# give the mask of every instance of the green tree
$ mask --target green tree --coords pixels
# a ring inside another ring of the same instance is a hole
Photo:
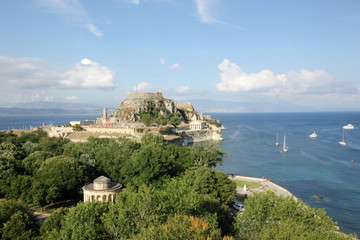
[[[27,173],[33,175],[45,161],[45,160],[54,156],[54,154],[50,152],[41,151],[37,151],[32,153],[24,159],[22,160],[22,164],[26,172]]]
[[[212,142],[208,141],[205,141],[207,142],[195,144],[190,147],[191,148],[190,155],[193,162],[196,167],[214,167],[218,164],[223,162],[222,158],[226,155],[226,153],[221,151],[221,149],[220,145],[218,145]]]
[[[167,150],[166,146],[151,144],[153,145],[144,145],[137,151],[132,155],[130,162],[127,163],[124,168],[123,173],[126,182],[134,181],[147,184],[158,182],[160,183],[167,180],[171,177],[175,175],[175,163],[174,165],[175,156],[172,156]]]
[[[117,139],[91,139],[88,144],[91,146],[90,158],[94,159],[96,166],[99,171],[105,175],[109,176],[114,181],[122,182],[124,178],[122,174],[124,166],[129,162],[131,157],[136,150],[140,148],[140,144],[125,138],[119,138]]]
[[[91,203],[80,203],[75,207],[71,208],[67,214],[66,214],[61,222],[61,228],[57,235],[53,234],[51,236],[55,237],[54,239],[70,240],[74,239],[81,240],[93,240],[110,239],[105,229],[102,219],[103,215],[107,213],[110,203],[104,202],[95,202]],[[58,228],[56,228],[52,228],[54,232]]]
[[[167,143],[163,136],[159,135],[154,135],[150,133],[146,133],[141,139],[141,143],[144,145],[149,145],[153,144],[162,145],[168,144]]]
[[[242,239],[347,239],[347,237],[336,232],[336,225],[326,213],[323,209],[315,209],[310,207],[299,199],[295,199],[290,197],[286,198],[278,196],[273,193],[258,193],[251,196],[245,201],[246,209],[242,214],[238,214],[236,219],[235,226],[237,230],[237,236]]]
[[[17,202],[13,201],[7,201],[0,204],[0,239],[30,239],[36,236],[38,231],[38,226],[36,223],[36,219],[32,213],[32,212],[28,210],[25,206]]]
[[[63,154],[64,148],[66,144],[70,142],[70,140],[65,138],[66,139],[61,138],[57,138],[53,137],[52,138],[48,137],[43,137],[45,138],[41,138],[36,148],[36,150],[48,152],[52,152],[55,155],[59,155]]]
[[[41,238],[45,240],[52,240],[57,238],[62,226],[62,222],[66,215],[69,211],[67,208],[63,207],[56,209],[44,222],[40,229]]]
[[[213,239],[221,239],[220,230],[215,228],[210,228],[208,223],[202,219],[198,217],[183,215],[177,215],[169,218],[164,224],[152,226],[143,230],[140,234],[131,239],[144,240],[161,240],[165,239],[169,240],[188,239],[196,240]]]
[[[85,183],[90,182],[89,176],[91,176],[91,166],[77,159],[62,155],[54,157],[45,160],[41,167],[37,171],[35,177],[42,183],[51,188],[56,188],[59,192],[61,196],[79,196],[80,192],[80,189]]]
[[[38,237],[38,227],[35,222],[33,222],[29,216],[29,215],[19,211],[14,213],[7,222],[4,223],[4,226],[2,230],[2,239],[17,240],[25,240],[34,239],[37,235]]]
[[[72,126],[72,130],[75,131],[86,131],[86,129],[84,129],[81,125],[77,124],[76,124]]]
[[[221,204],[227,204],[234,200],[236,196],[236,184],[228,178],[228,177],[225,173],[206,167],[202,167],[194,169],[187,170],[184,174],[183,179],[189,183],[192,188],[196,191],[201,194],[207,194],[213,198],[218,199]]]
[[[175,129],[178,125],[180,125],[183,120],[184,120],[181,116],[180,114],[176,114],[174,115],[169,119],[168,123],[174,126]]]
[[[22,148],[12,143],[5,142],[1,142],[3,143],[0,143],[0,157],[2,157],[13,160],[17,160],[22,159],[25,155],[25,154]]]
[[[15,177],[19,172],[19,164],[18,160],[12,159],[12,158],[10,159],[3,156],[0,156],[0,179],[7,179],[13,177]]]
[[[47,132],[41,129],[39,129],[28,133],[24,133],[24,131],[19,138],[18,136],[18,142],[22,144],[26,143],[27,142],[37,143],[39,142],[41,138],[43,138],[47,137]]]
[[[168,217],[178,214],[200,216],[206,216],[205,218],[209,220],[213,229],[217,227],[215,216],[202,211],[201,206],[201,198],[195,191],[188,187],[187,183],[178,179],[173,179],[172,181],[164,185],[162,189],[157,189],[153,187],[142,185],[137,190],[133,188],[129,188],[124,192],[117,196],[115,204],[111,205],[109,213],[105,215],[104,221],[107,229],[112,239],[125,239],[140,233],[143,230],[151,226],[158,225],[165,223]]]

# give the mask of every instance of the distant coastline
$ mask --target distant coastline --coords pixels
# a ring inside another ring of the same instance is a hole
[[[0,115],[6,116],[7,115],[29,115],[48,114],[97,114],[102,111],[100,110],[102,109],[72,109],[52,108],[0,108]]]

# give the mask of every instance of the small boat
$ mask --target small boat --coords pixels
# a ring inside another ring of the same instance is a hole
[[[318,136],[315,131],[313,133],[308,136],[311,138],[316,138]]]
[[[350,129],[354,129],[355,128],[352,124],[348,124],[344,126],[343,125],[343,129],[350,130]]]
[[[284,135],[284,140],[283,147],[281,151],[283,153],[289,152],[288,151],[288,147],[286,145],[286,135]]]
[[[342,141],[337,142],[341,145],[345,146],[346,144],[344,137],[344,130],[343,128],[342,135]]]
[[[275,145],[278,146],[279,146],[278,135],[277,133],[277,136]]]

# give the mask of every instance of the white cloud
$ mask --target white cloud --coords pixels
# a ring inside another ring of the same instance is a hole
[[[258,73],[253,73],[249,74],[242,71],[238,65],[229,61],[228,59],[224,59],[223,62],[218,65],[219,70],[221,71],[220,76],[221,81],[216,86],[218,90],[230,92],[245,92],[258,91],[267,96],[289,98],[297,94],[324,94],[333,91],[339,92],[344,90],[340,88],[336,84],[333,77],[324,70],[318,70],[310,71],[302,68],[300,71],[291,71],[285,74],[276,75],[269,70],[263,70]],[[350,88],[349,92],[354,88]]]
[[[165,64],[166,62],[164,58],[160,58],[159,62],[161,63],[159,64]]]
[[[132,89],[135,91],[142,91],[147,89],[151,89],[149,88],[151,87],[149,83],[145,82],[142,82],[138,84]]]
[[[103,33],[96,27],[92,24],[86,24],[87,29],[96,36],[98,37],[102,37],[103,35]]]
[[[288,83],[288,87],[292,89],[297,92],[305,92],[309,90],[309,89],[327,86],[332,84],[334,79],[324,70],[319,70],[311,71],[303,69],[302,69],[298,72],[294,71],[290,71],[287,75],[288,80],[289,79]]]
[[[277,86],[281,83],[286,81],[286,77],[283,75],[279,75],[275,76],[272,72],[267,69],[257,73],[248,74],[242,71],[240,67],[234,63],[230,62],[228,59],[224,59],[223,62],[218,65],[219,70],[223,71],[220,74],[221,82],[217,85],[217,89],[221,91],[228,91],[232,92],[245,91],[250,91],[259,89],[270,88]]]
[[[135,4],[139,4],[140,2],[140,0],[130,0],[131,3]]]
[[[57,72],[50,70],[45,62],[37,59],[25,58],[15,58],[3,56],[0,56],[0,82],[6,82],[16,86],[20,88],[43,88],[50,87],[56,85],[61,76],[61,74]]]
[[[100,37],[103,35],[99,29],[93,25],[91,20],[83,6],[81,4],[79,0],[36,0],[37,4],[41,6],[46,8],[52,12],[56,13],[56,14],[65,16],[69,17],[71,21],[81,24],[82,26],[88,30],[93,34],[98,37]]]
[[[65,99],[68,101],[74,101],[79,100],[79,97],[77,96],[67,96]]]
[[[196,6],[197,13],[200,21],[204,23],[209,23],[207,24],[215,23],[224,25],[241,30],[244,30],[241,27],[224,22],[220,20],[213,16],[214,14],[212,10],[216,8],[216,4],[221,3],[223,3],[223,1],[217,0],[194,0],[194,2]]]
[[[65,78],[62,80],[60,80],[60,84],[66,87],[75,88],[111,88],[115,86],[114,81],[114,73],[110,69],[99,64],[89,59],[85,58],[78,62],[75,67],[65,73]]]
[[[174,91],[178,93],[183,93],[188,91],[189,89],[189,87],[187,86],[181,86],[174,89]]]
[[[180,64],[176,63],[173,64],[169,67],[172,69],[180,69],[181,68]]]
[[[217,20],[211,16],[211,11],[212,7],[216,0],[194,0],[194,1],[196,5],[198,15],[201,22],[208,23],[216,22]]]

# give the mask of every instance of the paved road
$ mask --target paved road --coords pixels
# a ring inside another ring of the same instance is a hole
[[[263,192],[269,189],[275,193],[276,194],[280,196],[288,197],[289,196],[295,197],[293,194],[286,189],[265,178],[258,178],[243,176],[233,175],[235,176],[231,176],[228,178],[241,180],[244,181],[261,183],[262,187],[255,189],[249,189],[245,192],[243,188],[237,187],[237,190],[238,194],[250,194],[253,192]]]

